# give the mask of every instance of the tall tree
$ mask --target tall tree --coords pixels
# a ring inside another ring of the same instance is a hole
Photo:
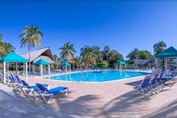
[[[75,65],[77,69],[81,68],[83,65],[84,64],[81,58],[80,57],[76,57],[75,60]]]
[[[97,55],[100,51],[100,47],[98,46],[93,46],[92,48],[94,53]]]
[[[0,42],[3,42],[3,36],[4,35],[0,34]]]
[[[131,59],[129,60],[140,59],[140,57],[139,50],[136,48],[130,52],[127,56],[127,58]]]
[[[53,56],[54,61],[57,62],[59,61],[59,57],[55,54]]]
[[[103,55],[101,51],[100,51],[97,56],[96,62],[98,63],[103,61]]]
[[[107,60],[108,55],[110,51],[110,47],[109,46],[105,46],[103,52],[103,60]]]
[[[32,47],[39,47],[41,44],[41,38],[43,37],[43,33],[41,32],[37,26],[31,25],[32,26],[28,25],[22,30],[22,32],[19,36],[20,39],[21,37],[21,48],[25,46],[26,44],[28,45],[29,59],[29,71],[31,70],[31,66],[30,61],[31,57],[30,56],[30,51]]]
[[[166,43],[163,41],[158,41],[160,42],[155,43],[153,47],[154,51],[154,54],[158,54],[164,50],[165,50],[166,46]]]
[[[5,55],[6,54],[10,52],[13,52],[15,49],[15,47],[9,43],[5,42],[4,41],[3,46],[5,51]]]
[[[3,36],[4,35],[0,34],[0,55],[1,57],[5,54],[5,50],[3,46],[4,45],[3,40]]]
[[[148,59],[153,58],[155,57],[151,54],[152,53],[147,50],[140,50],[139,53],[140,59]]]
[[[95,53],[94,49],[88,46],[85,46],[81,48],[81,57],[84,62],[84,64],[86,67],[86,69],[89,65],[92,66],[96,64],[97,55]]]
[[[69,42],[68,42],[63,45],[64,46],[59,48],[60,52],[61,58],[65,60],[73,59],[74,57],[74,53],[76,53],[75,48],[74,50],[74,45]]]
[[[100,52],[100,47],[98,46],[94,46],[92,47],[93,51],[93,52],[96,56],[97,54],[96,63],[97,63],[102,61],[103,59],[103,55],[101,51]]]
[[[108,54],[108,60],[110,64],[110,66],[114,67],[114,64],[119,61],[123,60],[123,56],[117,51],[115,50],[111,50]]]

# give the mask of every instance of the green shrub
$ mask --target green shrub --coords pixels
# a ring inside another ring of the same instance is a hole
[[[103,62],[97,63],[97,67],[100,68],[107,68],[109,66],[108,62],[104,61]]]

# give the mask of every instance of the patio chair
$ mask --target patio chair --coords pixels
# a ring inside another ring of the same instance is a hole
[[[6,76],[6,79],[7,85],[15,83],[16,80],[14,80],[16,79],[11,76]]]
[[[150,82],[149,83],[151,89],[154,94],[154,92],[157,93],[163,89],[164,88],[164,84],[162,82],[160,78],[162,78],[163,74],[164,73],[160,73],[158,74],[154,74]]]
[[[6,77],[7,79],[7,85],[9,86],[16,87],[21,84],[21,81],[20,80],[16,80],[18,79],[11,74],[10,76]]]
[[[139,93],[143,95],[144,96],[148,96],[146,94],[151,91],[152,91],[149,84],[152,77],[152,75],[147,75],[149,76],[145,76],[144,80],[137,86],[135,88],[135,93],[138,94]]]
[[[163,88],[167,85],[171,86],[175,84],[173,83],[176,83],[176,75],[174,74],[171,75],[171,74],[167,76],[165,73],[165,77],[163,73],[160,73],[158,77],[158,75],[154,75],[154,77],[151,81],[150,84],[151,89],[157,93],[161,91],[162,89],[163,91]],[[165,83],[169,82],[168,83],[168,84]]]
[[[43,99],[46,103],[50,103],[51,98],[55,95],[61,93],[64,95],[67,95],[69,90],[69,88],[67,87],[59,86],[55,88],[49,89],[45,86],[42,84],[36,83],[36,85],[37,85],[39,89],[39,93]],[[45,97],[50,97],[48,99]]]
[[[160,78],[160,79],[164,86],[167,85],[171,86],[175,84],[177,79],[176,76],[176,72],[170,74],[166,74]]]

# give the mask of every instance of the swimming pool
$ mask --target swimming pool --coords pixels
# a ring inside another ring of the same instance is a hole
[[[130,78],[134,77],[143,76],[148,74],[150,73],[140,72],[133,72],[121,71],[111,70],[109,71],[96,71],[78,72],[67,74],[65,74],[57,76],[44,77],[44,79],[58,80],[67,81],[71,81],[88,82],[105,82],[117,80],[121,80]]]

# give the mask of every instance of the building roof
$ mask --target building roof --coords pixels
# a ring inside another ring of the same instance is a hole
[[[24,63],[28,61],[28,60],[21,56],[13,52],[11,52],[9,53],[5,56],[0,59],[0,62],[6,62],[19,63]]]
[[[44,48],[37,50],[30,53],[30,62],[35,62],[39,60],[39,59],[43,59],[50,63],[55,63],[53,60],[52,53],[50,49],[51,48]],[[29,53],[24,53],[26,54],[21,54],[21,56],[29,60]]]
[[[155,59],[136,59],[135,61],[134,59],[134,64],[139,65],[143,65],[154,64],[155,63]]]

